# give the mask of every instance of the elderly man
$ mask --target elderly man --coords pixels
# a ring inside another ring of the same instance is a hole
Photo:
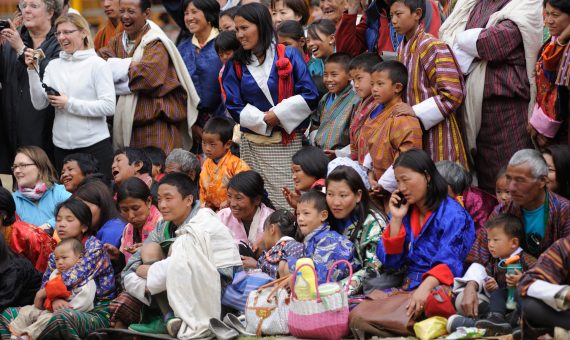
[[[506,172],[508,185],[512,200],[509,204],[501,204],[496,207],[490,218],[502,213],[509,213],[521,218],[524,227],[525,239],[520,243],[525,252],[537,257],[559,239],[570,236],[570,201],[546,189],[548,167],[540,152],[530,149],[524,149],[515,153],[510,160]],[[469,317],[478,317],[479,301],[478,292],[482,291],[486,276],[485,268],[491,257],[488,249],[487,232],[484,227],[478,231],[476,240],[466,260],[467,263],[473,263],[463,278],[466,283],[464,290],[457,298],[458,312]]]
[[[166,159],[165,164],[165,172],[166,174],[178,172],[183,173],[189,176],[195,183],[201,171],[200,160],[192,153],[183,149],[176,148],[170,153]]]
[[[150,0],[120,0],[120,17],[124,32],[112,38],[108,45],[99,50],[99,55],[107,60],[112,69],[116,92],[119,96],[113,124],[114,147],[119,148],[127,146],[139,147],[154,146],[160,148],[167,154],[174,148],[185,146],[189,148],[191,144],[191,127],[196,120],[199,98],[183,61],[175,45],[157,25],[148,19],[150,15]]]
[[[102,47],[106,46],[113,37],[119,33],[123,31],[122,25],[120,21],[119,0],[102,0],[103,10],[108,19],[106,23],[96,34],[94,40],[94,44],[96,51],[99,51]]]

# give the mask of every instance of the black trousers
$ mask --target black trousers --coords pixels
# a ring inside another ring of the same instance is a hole
[[[112,179],[111,168],[113,160],[113,150],[110,137],[88,147],[73,149],[63,149],[56,146],[54,152],[56,172],[60,173],[63,166],[63,161],[66,156],[76,153],[82,153],[91,154],[99,161],[99,172],[105,175],[105,181],[108,182]]]
[[[494,291],[490,293],[489,312],[501,314],[503,316],[507,314],[506,303],[508,295],[507,288],[499,288]]]
[[[540,300],[530,297],[524,297],[522,300],[522,310],[524,319],[534,327],[547,328],[560,327],[564,329],[570,329],[570,310],[558,312]]]

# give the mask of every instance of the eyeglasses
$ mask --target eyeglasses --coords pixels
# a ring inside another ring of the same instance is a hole
[[[63,35],[66,36],[68,36],[73,33],[78,31],[78,29],[74,29],[76,30],[69,30],[58,32],[57,32],[54,34],[56,38],[58,38]]]
[[[23,170],[30,166],[34,166],[36,164],[34,163],[23,163],[21,164],[15,164],[11,166],[12,173],[13,172],[19,168]]]
[[[32,3],[27,3],[22,1],[22,2],[19,3],[18,6],[20,9],[22,11],[28,7],[29,7],[34,10],[39,8],[43,6],[42,5],[41,3],[36,3],[30,2]]]

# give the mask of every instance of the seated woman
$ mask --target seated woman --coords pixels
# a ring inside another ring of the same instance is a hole
[[[542,152],[545,160],[548,166],[548,181],[547,186],[549,190],[566,198],[570,198],[570,145],[561,145],[550,145],[544,148]]]
[[[363,292],[365,282],[374,277],[381,267],[381,263],[376,254],[376,248],[387,223],[385,215],[371,204],[369,194],[361,177],[353,168],[346,166],[339,166],[329,174],[326,180],[326,199],[328,207],[331,212],[329,219],[332,229],[340,233],[352,242],[354,246],[355,261],[361,269],[355,272],[350,283],[349,295],[359,294]],[[348,284],[347,280],[343,280],[343,284]]]
[[[0,233],[12,251],[27,258],[39,272],[44,272],[47,266],[48,258],[54,248],[56,243],[48,234],[38,227],[21,220],[15,212],[16,208],[14,200],[11,193],[2,187],[0,187]]]
[[[291,170],[294,187],[294,191],[291,191],[288,187],[283,187],[283,195],[287,201],[287,202],[294,210],[296,208],[299,197],[303,191],[305,192],[316,186],[324,186],[324,179],[327,174],[327,167],[329,163],[329,159],[323,151],[323,150],[314,146],[305,146],[294,154],[292,158]]]
[[[400,155],[393,164],[398,188],[391,196],[389,206],[391,217],[387,226],[377,247],[377,254],[384,267],[397,270],[405,265],[406,271],[402,284],[395,287],[406,290],[414,290],[408,309],[409,313],[419,317],[423,312],[427,298],[432,289],[440,285],[452,285],[454,277],[463,275],[463,263],[475,238],[475,229],[472,219],[459,203],[447,195],[447,184],[439,173],[430,157],[422,150],[413,149]]]
[[[265,190],[264,181],[260,174],[255,171],[246,171],[237,174],[230,180],[227,186],[228,190],[228,201],[229,207],[221,210],[217,213],[222,223],[229,228],[235,240],[240,246],[240,254],[247,255],[243,252],[244,248],[250,248],[255,252],[260,249],[260,245],[263,239],[263,227],[266,219],[274,210],[272,203],[268,198]]]
[[[56,172],[46,153],[40,148],[36,146],[27,146],[17,149],[12,170],[18,186],[18,190],[12,194],[16,205],[16,211],[18,215],[24,221],[35,225],[46,230],[51,234],[55,225],[55,220],[54,211],[56,206],[71,196],[65,189],[63,185],[57,184],[57,177]]]
[[[103,174],[99,174],[99,163],[93,155],[85,153],[74,153],[66,156],[63,160],[62,170],[60,176],[60,180],[67,191],[73,194],[88,175],[89,176],[97,174],[103,179]]]
[[[82,286],[90,279],[95,280],[96,290],[94,302],[94,309],[88,312],[80,312],[73,309],[66,300],[58,299],[52,302],[54,315],[39,338],[62,339],[83,339],[96,329],[108,327],[109,323],[109,304],[115,295],[114,275],[110,260],[101,242],[94,237],[94,231],[91,226],[91,213],[88,207],[82,202],[74,198],[70,198],[59,205],[55,211],[57,218],[56,231],[61,239],[75,238],[84,244],[85,252],[80,261],[69,270],[62,273],[61,277],[68,291]],[[0,321],[0,334],[9,334],[8,325],[18,314],[18,309],[11,307],[5,310]],[[53,252],[49,258],[48,267],[43,277],[42,289],[56,267],[56,261]],[[45,290],[41,289],[36,295],[33,303],[39,308],[43,306],[46,295]]]

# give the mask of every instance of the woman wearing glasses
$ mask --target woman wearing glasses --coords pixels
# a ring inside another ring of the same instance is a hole
[[[24,59],[24,53],[26,49],[41,49],[46,57],[38,62],[38,72],[43,76],[44,71],[50,60],[58,57],[60,47],[54,34],[53,24],[61,11],[61,0],[21,0],[19,7],[22,13],[23,27],[19,31],[14,23],[10,23],[10,27],[0,30],[0,82],[2,87],[0,93],[0,173],[7,173],[12,160],[18,147],[24,145],[36,145],[42,147],[52,159],[53,155],[52,130],[54,115],[53,107],[47,107],[42,110],[36,110],[31,103],[28,85],[28,76]]]
[[[57,169],[61,169],[64,157],[77,152],[92,154],[99,162],[101,171],[110,179],[113,153],[106,117],[115,114],[115,91],[111,71],[106,62],[96,55],[87,21],[79,14],[67,14],[58,18],[55,23],[55,35],[61,47],[60,58],[50,62],[45,71],[42,82],[36,70],[36,63],[33,50],[29,49],[25,52],[25,61],[28,66],[28,74],[31,98],[33,105],[37,110],[51,106],[55,108],[55,118],[53,128],[53,136],[55,163]],[[58,92],[50,92],[49,87]]]
[[[51,234],[55,226],[55,216],[54,214],[56,206],[71,196],[62,184],[56,184],[57,176],[54,168],[44,151],[38,147],[34,146],[26,146],[18,149],[12,167],[13,174],[16,180],[18,188],[17,191],[12,194],[16,205],[16,214],[24,221],[39,226],[47,232]]]

